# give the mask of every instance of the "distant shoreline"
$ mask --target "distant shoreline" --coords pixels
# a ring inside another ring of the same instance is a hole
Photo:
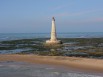
[[[103,73],[103,60],[97,59],[82,58],[73,57],[69,57],[57,56],[44,56],[30,55],[23,55],[15,54],[12,54],[8,55],[0,55],[0,62],[3,61],[10,61],[25,62],[32,63],[45,64],[54,65],[59,66],[57,65],[62,66],[75,69],[87,71],[94,72]]]

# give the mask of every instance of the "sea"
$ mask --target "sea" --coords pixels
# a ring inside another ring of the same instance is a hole
[[[40,38],[50,38],[50,33],[0,33],[0,41],[4,41],[7,40],[5,41],[10,40],[14,40],[23,39],[27,39]],[[102,38],[103,36],[103,32],[69,32],[67,33],[57,33],[57,37],[60,38]]]

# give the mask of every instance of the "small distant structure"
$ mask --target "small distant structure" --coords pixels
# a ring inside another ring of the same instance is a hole
[[[56,18],[52,17],[52,25],[51,32],[51,36],[50,40],[48,40],[47,39],[46,44],[61,44],[63,42],[61,40],[57,40],[56,27],[55,23],[55,19]]]

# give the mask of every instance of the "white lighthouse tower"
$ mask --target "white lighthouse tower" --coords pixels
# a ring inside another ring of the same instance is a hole
[[[56,27],[55,23],[55,19],[56,18],[52,17],[52,22],[51,35],[51,39],[46,41],[46,44],[60,44],[62,42],[59,40],[57,40]]]

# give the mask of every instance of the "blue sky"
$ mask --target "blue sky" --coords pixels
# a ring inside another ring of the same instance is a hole
[[[0,0],[0,33],[46,33],[50,32],[51,28],[51,22],[52,16],[54,16],[56,20],[57,33],[58,32],[103,32],[103,0]]]

